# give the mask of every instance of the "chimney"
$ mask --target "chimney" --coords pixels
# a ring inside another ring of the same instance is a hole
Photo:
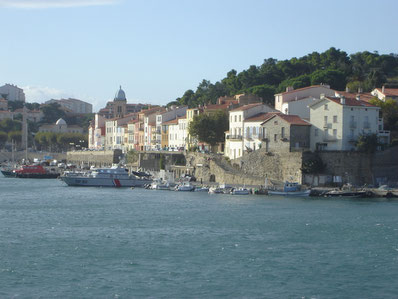
[[[350,93],[350,91],[349,87],[346,86],[346,90],[344,90],[348,93]]]
[[[287,86],[289,87],[286,87],[286,92],[289,92],[294,90],[295,89],[291,86]]]
[[[341,96],[340,101],[341,104],[344,105],[345,105],[345,100],[346,100],[344,96]]]
[[[324,99],[325,98],[325,94],[323,93],[320,94],[320,99]]]
[[[383,84],[382,88],[382,92],[384,95],[385,90],[385,86]]]
[[[358,95],[360,94],[356,95],[356,100],[359,101],[360,101],[360,95]]]

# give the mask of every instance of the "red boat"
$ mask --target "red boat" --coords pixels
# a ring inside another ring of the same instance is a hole
[[[13,172],[17,178],[42,178],[40,179],[57,178],[60,174],[57,172],[53,171],[49,171],[42,166],[40,165],[24,165],[17,169],[13,171]]]

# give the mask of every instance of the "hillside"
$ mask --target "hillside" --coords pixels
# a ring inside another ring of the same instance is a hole
[[[288,85],[298,88],[321,83],[328,83],[332,89],[343,90],[348,87],[352,90],[357,90],[361,87],[364,92],[369,91],[384,84],[393,87],[398,87],[398,54],[381,55],[376,52],[360,52],[349,55],[345,52],[333,47],[322,53],[314,52],[303,57],[280,61],[272,58],[265,59],[263,64],[259,66],[253,65],[239,73],[235,70],[229,71],[225,77],[214,84],[204,79],[195,90],[187,90],[183,96],[170,103],[185,105],[192,107],[210,102],[215,103],[218,97],[226,95],[234,95],[242,93],[251,93],[262,97],[264,102],[273,104],[274,94],[285,90]]]

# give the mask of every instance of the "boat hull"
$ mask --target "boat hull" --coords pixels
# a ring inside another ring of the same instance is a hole
[[[52,173],[40,174],[30,173],[32,174],[26,173],[18,173],[14,175],[17,178],[25,178],[42,179],[54,179],[58,178],[60,174],[58,173]]]
[[[79,177],[60,177],[61,180],[65,182],[69,186],[74,186],[97,187],[143,187],[152,181],[148,180],[130,179],[123,179],[101,178]]]
[[[1,174],[2,173],[4,177],[9,177],[7,178],[14,177],[15,177],[15,172],[14,174],[12,170],[1,170]]]
[[[268,194],[271,195],[287,196],[304,197],[309,196],[311,191],[312,190],[298,191],[278,191],[268,190]]]

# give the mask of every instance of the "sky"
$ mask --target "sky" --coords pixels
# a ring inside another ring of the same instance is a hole
[[[396,20],[398,1],[394,0],[337,0],[331,1],[311,0],[101,0],[0,0],[0,39],[0,85],[7,83],[14,84],[24,89],[27,101],[41,103],[47,100],[71,97],[92,103],[95,112],[105,106],[106,102],[112,100],[120,85],[126,93],[128,103],[166,104],[183,95],[186,90],[195,89],[204,78],[214,83],[224,78],[231,69],[242,71],[252,65],[261,65],[266,58],[274,58],[281,60],[304,56],[314,51],[322,52],[333,46],[350,54],[362,51],[377,51],[381,54],[398,53],[398,24]]]

